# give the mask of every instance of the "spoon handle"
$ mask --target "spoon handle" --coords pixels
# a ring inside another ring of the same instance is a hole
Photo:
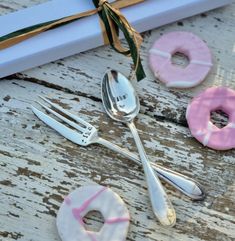
[[[142,163],[147,182],[148,188],[149,193],[153,211],[155,215],[159,220],[162,225],[167,226],[172,226],[175,224],[176,220],[176,216],[175,211],[160,181],[157,176],[154,172],[149,162],[143,146],[139,136],[136,128],[133,122],[129,123],[127,123],[127,124],[131,131],[135,141]]]
[[[164,167],[154,163],[155,162],[150,162],[150,163],[152,167],[160,178],[167,182],[169,184],[175,187],[175,188],[183,193],[190,198],[195,201],[199,200],[203,200],[205,197],[205,193],[201,185],[197,182],[191,178],[188,177],[182,174]],[[130,151],[119,146],[111,142],[100,137],[96,140],[97,143],[102,145],[130,159],[139,165],[143,165],[142,164],[138,156]]]

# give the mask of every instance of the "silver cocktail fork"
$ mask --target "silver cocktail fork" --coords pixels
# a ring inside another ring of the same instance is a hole
[[[141,165],[141,163],[137,155],[132,153],[126,149],[122,148],[111,142],[99,137],[97,129],[92,125],[84,120],[73,114],[64,109],[58,105],[53,103],[46,98],[41,96],[39,97],[52,107],[51,108],[39,102],[37,102],[40,106],[63,122],[67,124],[65,125],[48,115],[44,113],[35,107],[31,106],[32,110],[36,116],[53,129],[58,132],[67,139],[77,144],[82,146],[86,146],[97,143],[102,145],[120,154],[121,154],[135,162],[136,164]],[[177,189],[189,197],[194,200],[201,200],[205,198],[205,194],[201,185],[192,179],[186,176],[151,162],[152,166],[157,173],[158,176]],[[73,127],[71,128],[66,125]]]

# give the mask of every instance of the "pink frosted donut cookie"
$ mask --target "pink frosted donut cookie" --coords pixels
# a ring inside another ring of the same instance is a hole
[[[187,108],[186,117],[191,133],[195,138],[205,146],[218,150],[227,150],[235,147],[235,91],[231,89],[223,87],[213,87],[208,89],[194,98]],[[221,129],[214,125],[210,120],[210,112],[220,110],[226,113],[229,117],[229,122],[226,126]]]
[[[60,236],[63,241],[122,241],[126,240],[126,236],[128,231],[130,216],[129,218],[129,213],[124,203],[120,197],[109,188],[98,185],[94,185],[90,186],[84,186],[77,189],[67,196],[61,206],[58,213],[57,218],[57,225],[58,231]],[[86,230],[84,225],[83,218],[88,212],[93,210],[98,211],[103,215],[104,219],[104,224],[99,232],[94,232]]]
[[[183,32],[180,31],[176,32],[171,32],[162,36],[161,38],[156,41],[150,50],[149,60],[150,66],[156,77],[161,81],[166,84],[167,87],[183,88],[187,88],[195,86],[204,80],[210,70],[212,66],[212,59],[210,51],[206,44],[197,36],[189,32]],[[185,55],[189,58],[189,64],[185,68],[181,68],[173,64],[172,63],[172,56],[177,52],[181,53]]]

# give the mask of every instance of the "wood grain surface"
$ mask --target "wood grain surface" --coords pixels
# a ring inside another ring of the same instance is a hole
[[[106,69],[115,68],[130,77],[132,66],[131,60],[116,53],[109,47],[102,47],[4,78],[0,80],[0,212],[0,241],[60,241],[55,224],[56,214],[64,197],[78,186],[97,183],[110,187],[121,196],[126,203],[131,215],[131,223],[127,241],[226,241],[235,240],[235,150],[225,151],[217,151],[204,147],[192,137],[186,123],[185,110],[192,97],[208,87],[222,85],[235,89],[235,2],[229,6],[215,10],[144,33],[144,41],[141,51],[147,78],[135,85],[141,100],[141,111],[136,120],[136,124],[147,152],[151,160],[196,179],[205,187],[207,195],[205,201],[193,202],[170,186],[163,183],[175,207],[177,215],[177,225],[173,228],[163,228],[156,220],[151,210],[145,181],[142,169],[126,159],[98,145],[91,145],[87,147],[78,146],[66,140],[35,117],[30,108],[39,95],[48,96],[51,100],[88,121],[99,129],[99,134],[103,137],[136,152],[136,148],[130,133],[125,126],[110,119],[104,112],[100,96],[100,81]],[[214,65],[212,71],[203,83],[197,87],[185,90],[169,89],[155,79],[148,66],[148,50],[156,39],[163,34],[175,30],[191,31],[201,37],[208,45],[213,53]],[[4,14],[42,2],[47,0],[0,0],[0,14]],[[98,215],[91,215],[85,220],[89,227],[102,225]],[[217,123],[226,122],[226,117],[218,115],[214,118]]]

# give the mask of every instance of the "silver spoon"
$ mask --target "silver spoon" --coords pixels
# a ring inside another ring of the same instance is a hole
[[[112,119],[122,122],[127,124],[131,131],[135,141],[142,163],[146,179],[151,202],[153,211],[155,215],[159,220],[162,225],[167,226],[173,226],[176,221],[176,216],[175,211],[160,181],[154,172],[151,166],[133,121],[139,112],[140,106],[138,97],[132,85],[128,79],[124,75],[114,70],[106,72],[102,81],[102,99],[105,110]]]

